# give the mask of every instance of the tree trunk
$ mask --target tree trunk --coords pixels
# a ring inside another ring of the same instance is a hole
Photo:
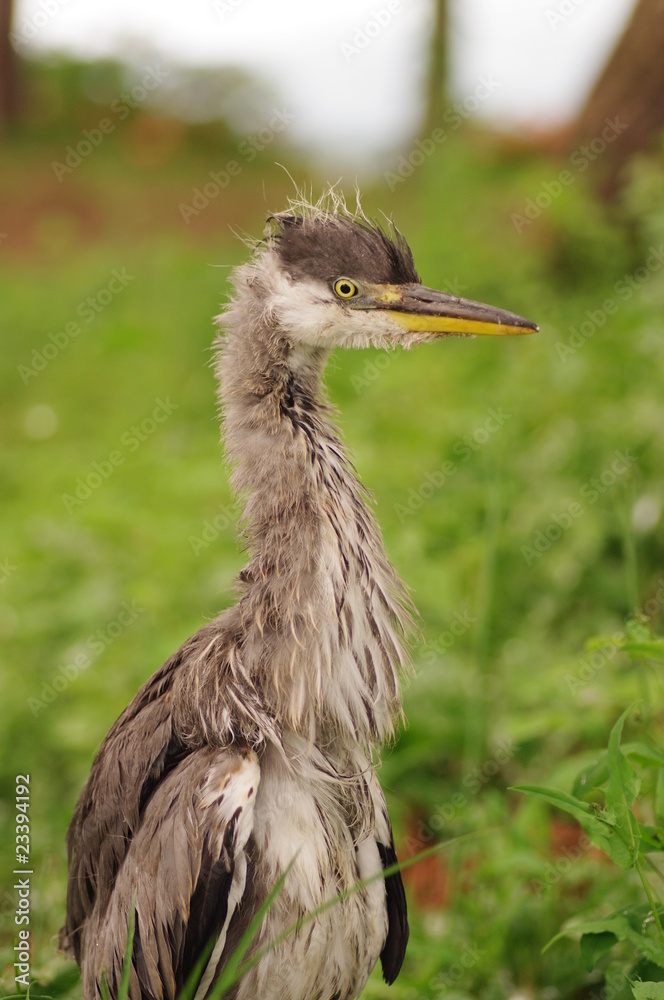
[[[446,106],[447,76],[447,28],[448,6],[447,0],[432,0],[433,4],[434,21],[430,52],[430,60],[426,117],[426,126],[430,130],[440,125],[443,112]]]
[[[0,129],[4,130],[16,121],[18,96],[17,85],[17,58],[9,39],[12,24],[13,6],[12,0],[0,0]]]
[[[614,197],[624,178],[624,167],[635,153],[651,148],[664,125],[664,0],[638,0],[633,16],[598,80],[576,122],[573,141],[574,148],[589,159],[595,185],[606,199]],[[582,152],[585,145],[590,153]]]

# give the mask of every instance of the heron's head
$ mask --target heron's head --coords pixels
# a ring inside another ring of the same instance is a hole
[[[526,334],[537,331],[536,325],[518,315],[423,286],[415,269],[412,254],[404,238],[393,226],[386,231],[363,217],[337,210],[284,213],[273,218],[273,229],[255,264],[269,271],[269,280],[261,282],[264,297],[263,306],[272,322],[293,345],[326,348],[406,345],[450,335],[493,335]]]

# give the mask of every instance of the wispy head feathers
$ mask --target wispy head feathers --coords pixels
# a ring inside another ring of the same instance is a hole
[[[315,279],[330,282],[342,276],[374,283],[406,283],[419,282],[411,251],[405,239],[390,220],[386,229],[366,216],[362,209],[357,190],[355,208],[351,211],[341,193],[331,186],[317,202],[307,199],[303,191],[298,191],[297,196],[289,201],[289,209],[270,217],[266,236],[268,245],[274,247],[282,264],[294,280]]]

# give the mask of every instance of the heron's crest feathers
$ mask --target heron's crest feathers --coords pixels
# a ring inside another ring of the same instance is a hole
[[[390,219],[384,227],[364,214],[358,194],[354,210],[349,209],[344,197],[332,186],[317,202],[306,199],[301,191],[289,204],[289,209],[270,216],[267,233],[267,244],[274,247],[282,264],[295,280],[313,278],[328,282],[343,275],[374,283],[420,283],[408,243]]]

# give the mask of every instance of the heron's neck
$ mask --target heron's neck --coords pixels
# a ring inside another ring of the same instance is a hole
[[[235,331],[229,323],[219,362],[227,454],[234,466],[233,484],[245,503],[242,526],[252,559],[241,577],[244,590],[238,607],[242,617],[242,659],[268,706],[281,723],[318,739],[334,730],[343,730],[367,744],[385,739],[401,709],[397,669],[408,660],[401,641],[409,620],[404,591],[384,552],[381,536],[331,421],[321,382],[325,353],[314,349],[295,351],[272,331]]]

